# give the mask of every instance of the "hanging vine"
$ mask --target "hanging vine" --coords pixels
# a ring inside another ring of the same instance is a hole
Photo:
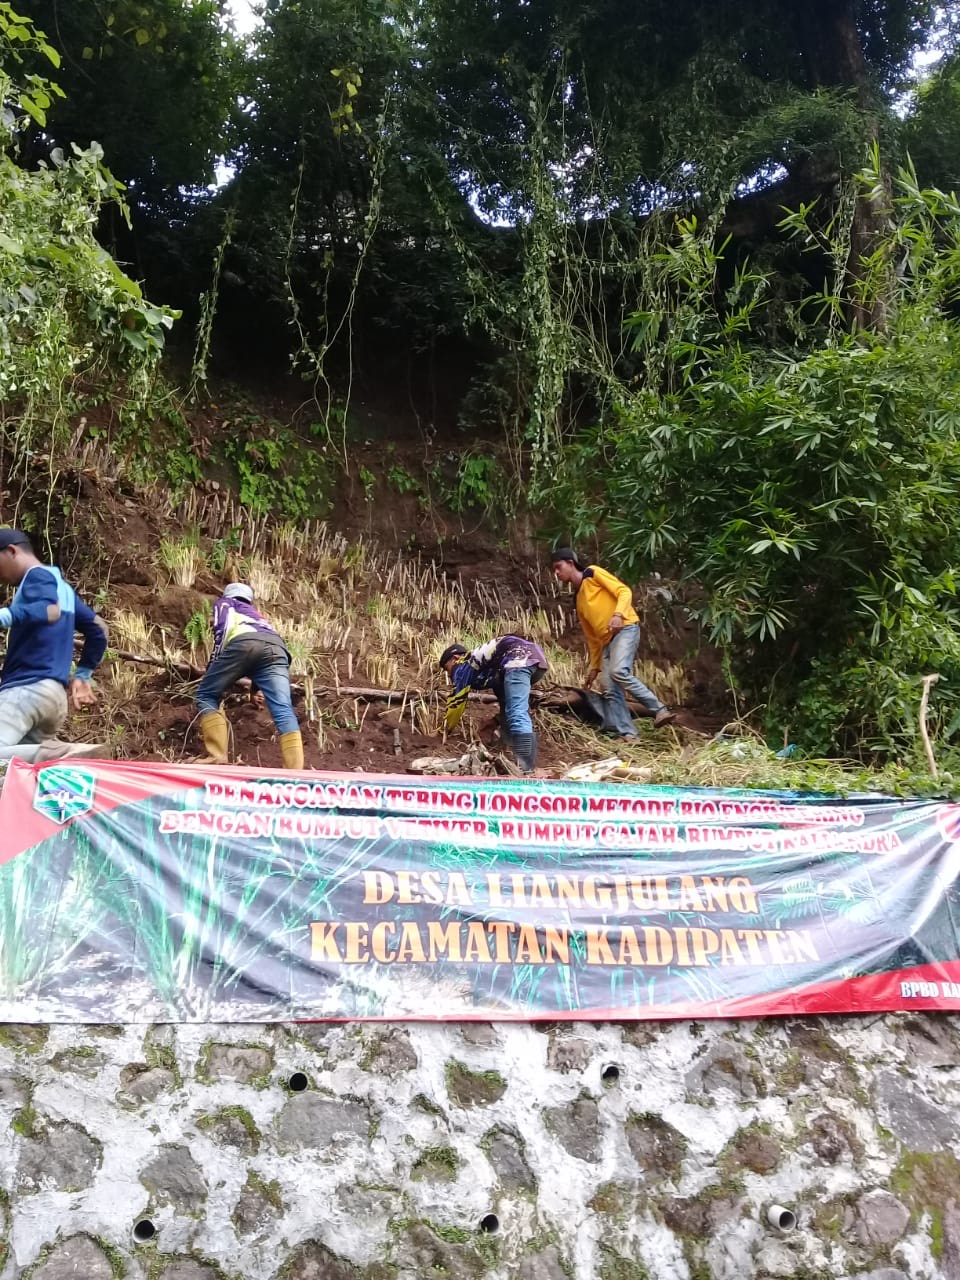
[[[336,138],[349,133],[365,138],[369,169],[369,189],[346,301],[339,318],[332,324],[329,315],[329,285],[336,263],[332,247],[324,253],[322,279],[318,291],[321,303],[319,343],[313,344],[303,320],[303,312],[292,280],[300,201],[306,166],[306,140],[301,138],[297,178],[290,206],[283,263],[284,289],[299,343],[291,356],[291,366],[312,383],[312,396],[328,443],[337,448],[348,471],[350,462],[347,444],[347,422],[354,381],[353,327],[358,291],[369,252],[374,242],[383,207],[383,180],[391,133],[389,122],[395,87],[391,85],[385,90],[372,132],[367,136],[354,113],[354,102],[362,82],[360,69],[335,69],[331,72],[343,86],[340,105],[330,111],[331,127]],[[326,369],[328,354],[343,337],[346,348],[347,374],[342,394],[336,394]]]
[[[210,286],[200,297],[200,310],[187,399],[196,400],[201,386],[206,387],[213,330],[217,309],[220,283],[225,253],[231,242],[236,222],[236,211],[230,207],[224,218],[223,232],[214,253]]]

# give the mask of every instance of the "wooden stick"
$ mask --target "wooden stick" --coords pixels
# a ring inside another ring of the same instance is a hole
[[[939,681],[941,677],[937,672],[923,677],[923,689],[921,699],[919,725],[921,737],[923,742],[931,775],[935,780],[938,776],[938,770],[927,726],[927,714],[931,686]]]
[[[192,678],[201,678],[206,670],[186,661],[177,661],[146,655],[138,655],[128,651],[110,648],[107,655],[119,659],[145,665],[149,665],[168,670],[173,670],[187,675]]]

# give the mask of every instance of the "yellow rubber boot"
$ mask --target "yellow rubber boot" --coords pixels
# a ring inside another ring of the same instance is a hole
[[[229,727],[225,712],[221,710],[204,713],[200,720],[200,730],[207,756],[200,759],[197,763],[212,764],[228,764],[228,743]]]
[[[304,756],[302,738],[300,731],[291,731],[280,735],[279,739],[284,767],[289,769],[300,770],[304,769]]]

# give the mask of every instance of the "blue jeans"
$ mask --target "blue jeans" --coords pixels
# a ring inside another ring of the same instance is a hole
[[[626,702],[626,692],[631,693],[644,708],[655,714],[663,708],[663,704],[632,672],[640,637],[639,623],[624,626],[616,633],[604,649],[600,676],[605,710],[604,728],[621,735],[636,736],[636,729]]]
[[[210,664],[197,689],[196,702],[201,713],[217,711],[228,688],[242,677],[249,677],[257,689],[261,691],[277,730],[280,734],[299,731],[300,726],[292,706],[289,672],[289,656],[280,639],[257,635],[241,637],[228,644]]]
[[[501,710],[501,735],[505,741],[510,741],[514,735],[532,735],[534,730],[529,708],[531,687],[540,679],[544,672],[544,667],[526,667],[524,668],[510,668],[504,671],[502,679],[495,688]]]

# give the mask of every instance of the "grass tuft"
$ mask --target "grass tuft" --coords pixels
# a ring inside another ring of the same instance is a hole
[[[158,556],[159,564],[168,572],[171,582],[176,586],[187,589],[192,588],[198,576],[206,567],[206,558],[199,544],[199,539],[197,533],[189,533],[179,538],[163,538],[159,544]]]

